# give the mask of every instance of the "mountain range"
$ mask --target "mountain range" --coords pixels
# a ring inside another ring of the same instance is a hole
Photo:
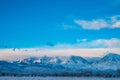
[[[113,76],[120,76],[120,55],[118,54],[112,53],[108,53],[108,54],[102,57],[96,58],[87,58],[79,56],[73,56],[75,55],[69,56],[56,56],[52,57],[48,56],[34,57],[32,57],[21,59],[16,60],[11,62],[9,61],[5,61],[1,60],[0,63],[0,74],[1,76],[8,75],[28,75],[49,76],[81,76],[108,76],[106,77]]]

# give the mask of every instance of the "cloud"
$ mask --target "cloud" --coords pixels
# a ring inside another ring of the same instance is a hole
[[[112,28],[110,29],[116,28],[120,28],[120,15],[116,15],[118,16],[114,16],[107,18],[109,19],[100,19],[86,20],[75,20],[73,21],[84,29],[89,29],[98,30],[104,28]]]
[[[88,40],[85,38],[83,39],[78,39],[75,41],[80,42],[86,42]]]
[[[62,44],[64,43],[59,43],[57,44],[53,47],[46,47],[49,48],[54,48],[58,49],[61,48],[59,49],[73,48],[120,48],[120,39],[114,38],[110,39],[100,39],[89,41],[86,39],[77,40],[77,43],[73,44],[64,44],[66,43]]]
[[[31,48],[15,49],[16,50],[10,49],[0,49],[0,60],[4,60],[8,59],[11,60],[15,60],[29,57],[38,56],[36,57],[43,56],[65,56],[76,55],[86,57],[96,57],[104,55],[106,53],[111,52],[120,54],[120,39],[114,38],[110,39],[99,39],[90,41],[86,39],[78,39],[81,41],[79,41],[74,44],[67,44],[59,43],[54,46],[44,46],[37,48]]]
[[[90,44],[94,45],[93,46],[107,48],[120,48],[120,39],[114,38],[108,40],[104,39],[99,39],[91,42]]]
[[[73,24],[65,23],[61,23],[61,24],[57,26],[61,27],[61,25],[64,30],[71,29],[76,29],[76,28]]]
[[[89,48],[85,49],[46,49],[34,48],[30,48],[24,49],[25,48],[18,50],[14,51],[11,49],[0,49],[0,54],[1,52],[0,56],[0,60],[11,60],[9,61],[14,60],[18,60],[30,57],[34,57],[47,56],[66,56],[75,55],[85,57],[99,57],[104,55],[109,52],[116,53],[120,54],[120,48],[97,48],[87,49]],[[28,51],[25,51],[26,50]]]
[[[65,56],[76,55],[86,57],[93,57],[105,55],[103,54],[106,53],[111,52],[120,54],[120,39],[116,38],[112,38],[110,39],[100,39],[89,41],[91,40],[85,39],[78,39],[78,41],[74,44],[59,43],[53,46],[43,46],[35,48],[31,48],[15,49],[0,49],[0,60],[7,60],[5,59],[11,60],[15,60],[29,57],[38,56],[36,57],[43,56]]]

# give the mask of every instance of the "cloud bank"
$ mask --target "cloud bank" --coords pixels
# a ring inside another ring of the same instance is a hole
[[[120,39],[116,38],[112,38],[110,39],[100,39],[89,41],[88,39],[84,39],[76,40],[76,43],[74,44],[67,44],[59,43],[54,46],[42,46],[38,48],[30,48],[14,49],[0,49],[0,60],[15,60],[24,58],[38,56],[36,57],[43,56],[67,56],[74,55],[86,57],[96,57],[104,55],[104,54],[109,52],[116,53],[120,54]]]
[[[30,57],[34,57],[47,56],[69,56],[73,55],[85,57],[99,57],[104,55],[110,52],[120,54],[120,48],[100,48],[86,49],[47,49],[33,48],[29,48],[25,49],[23,48],[18,50],[17,48],[14,52],[12,49],[3,49],[1,50],[0,48],[0,54],[1,52],[0,56],[0,60],[11,60],[9,61],[13,60],[22,59]]]
[[[116,15],[118,16],[113,16],[106,19],[100,19],[86,20],[74,20],[74,22],[82,28],[84,29],[88,29],[91,30],[89,29],[94,30],[99,30],[104,28],[108,28],[112,29],[116,28],[120,28],[120,15]]]
[[[90,41],[86,39],[77,40],[79,39],[76,40],[78,41],[74,44],[70,44],[64,43],[66,44],[60,43],[56,44],[55,46],[51,47],[48,46],[47,48],[52,48],[57,49],[61,48],[59,49],[73,48],[120,48],[120,39],[116,38],[113,38],[109,39],[99,39]]]

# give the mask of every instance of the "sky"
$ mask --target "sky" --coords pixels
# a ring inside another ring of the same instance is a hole
[[[110,48],[116,48],[120,50],[120,0],[0,0],[0,47],[1,49],[12,48],[37,48],[44,49],[42,48],[59,49],[63,50],[66,49],[90,49],[103,48],[101,49]]]

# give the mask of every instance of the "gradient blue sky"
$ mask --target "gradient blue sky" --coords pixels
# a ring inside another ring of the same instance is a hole
[[[39,47],[43,46],[48,45],[52,46],[58,44],[69,44],[73,45],[81,41],[82,40],[83,42],[87,40],[88,41],[101,40],[105,41],[106,40],[112,40],[114,39],[118,41],[120,46],[120,15],[120,0],[0,0],[0,46],[1,48],[5,47],[12,48],[26,48]],[[114,22],[113,17],[115,17],[115,21]],[[88,24],[90,26],[90,30],[88,26]],[[117,25],[118,26],[113,26],[113,25]],[[96,27],[92,26],[95,25]],[[83,23],[80,22],[83,21]],[[98,25],[103,25],[101,26]]]

